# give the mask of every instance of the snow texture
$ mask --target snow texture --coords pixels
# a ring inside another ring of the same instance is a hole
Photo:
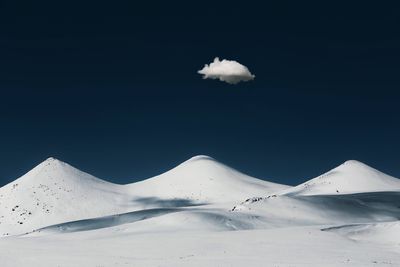
[[[294,187],[274,183],[254,178],[233,169],[207,156],[196,156],[184,162],[168,172],[137,183],[118,185],[96,178],[54,158],[49,158],[26,174],[0,189],[0,266],[203,266],[400,266],[400,180],[385,174],[358,161],[348,161],[325,174]]]

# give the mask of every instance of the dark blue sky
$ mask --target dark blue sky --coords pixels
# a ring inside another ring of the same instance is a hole
[[[120,3],[99,1],[61,4],[57,1],[36,3],[31,2],[0,1],[0,185],[10,182],[49,156],[54,156],[96,176],[119,183],[132,182],[161,173],[194,155],[206,154],[251,175],[287,184],[296,184],[324,172],[348,159],[357,159],[400,178],[400,110],[400,35],[399,8],[395,6],[350,5],[342,6],[319,5],[307,6],[282,1],[278,4],[255,4],[244,2],[221,1],[217,4],[197,3]],[[213,80],[203,80],[196,72],[216,56],[236,60],[246,65],[256,76],[255,81],[233,86]]]

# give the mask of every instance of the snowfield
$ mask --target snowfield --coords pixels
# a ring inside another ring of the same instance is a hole
[[[358,161],[348,161],[325,174],[294,187],[274,183],[254,178],[239,172],[207,156],[196,156],[163,174],[140,182],[123,185],[114,184],[94,177],[56,159],[50,158],[13,182],[0,188],[0,266],[220,266],[400,266],[400,180],[385,174]]]

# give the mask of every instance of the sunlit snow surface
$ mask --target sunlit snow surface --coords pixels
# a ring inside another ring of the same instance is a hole
[[[197,156],[185,162],[168,172],[141,182],[124,185],[116,185],[91,176],[53,158],[48,159],[20,178],[0,189],[0,266],[339,266],[400,266],[400,180],[382,173],[360,162],[348,161],[327,173],[295,187],[268,182],[247,176],[207,156]]]

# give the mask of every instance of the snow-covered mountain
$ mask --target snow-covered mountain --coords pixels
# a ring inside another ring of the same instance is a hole
[[[54,158],[49,158],[21,177],[0,189],[0,235],[5,236],[24,233],[48,226],[66,222],[113,215],[146,209],[165,208],[172,208],[210,204],[221,204],[225,203],[228,207],[248,196],[270,193],[288,188],[288,186],[273,183],[250,177],[235,170],[207,156],[197,156],[190,159],[164,174],[136,183],[121,185],[110,183],[90,175]]]
[[[289,188],[291,187],[254,178],[244,174],[221,163],[210,157],[202,156],[196,156],[184,162],[173,169],[165,173],[149,179],[129,185],[129,189],[137,195],[141,195],[152,196],[164,199],[178,198],[183,199],[190,199],[197,202],[210,203],[216,203],[237,201],[253,195],[264,195],[269,194]]]
[[[358,161],[350,160],[324,174],[299,185],[268,196],[257,196],[248,199],[238,205],[234,206],[233,211],[248,213],[254,213],[263,216],[268,225],[278,226],[299,225],[333,225],[384,222],[399,220],[400,216],[400,180],[385,174]]]
[[[400,180],[390,176],[357,161],[348,161],[325,174],[294,187],[274,183],[254,178],[239,172],[207,156],[195,156],[165,173],[139,182],[123,185],[114,184],[94,177],[58,160],[50,158],[13,182],[0,188],[0,238],[0,266],[178,266],[333,266],[400,266],[400,253],[398,249],[398,235],[400,215]]]
[[[96,178],[54,158],[49,158],[24,175],[13,182],[0,188],[0,235],[8,235],[25,233],[44,226],[75,220],[86,218],[109,215],[122,212],[129,201],[129,196],[125,191],[123,186],[110,183]]]
[[[400,179],[395,178],[381,172],[365,164],[355,160],[349,160],[328,172],[308,181],[297,186],[284,191],[285,194],[308,195],[346,194],[368,192],[400,191]]]

